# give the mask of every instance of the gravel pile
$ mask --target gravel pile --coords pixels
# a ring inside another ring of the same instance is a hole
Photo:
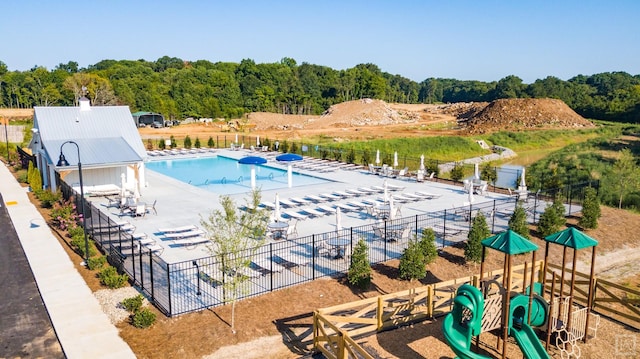
[[[128,319],[130,313],[122,307],[121,303],[124,299],[134,297],[140,294],[134,287],[124,287],[117,289],[104,289],[94,292],[94,295],[98,300],[103,310],[108,316],[110,320],[114,325]],[[147,305],[147,300],[145,299],[143,303],[143,306]]]

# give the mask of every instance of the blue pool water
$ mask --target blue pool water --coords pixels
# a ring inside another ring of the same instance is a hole
[[[251,191],[251,165],[238,164],[237,160],[221,156],[209,157],[186,159],[177,159],[158,161],[153,161],[146,163],[146,168],[189,184],[220,194],[237,194]],[[255,165],[256,177],[256,187],[265,190],[288,188],[287,171],[265,165]],[[325,179],[297,173],[294,169],[292,183],[294,187],[332,182]]]

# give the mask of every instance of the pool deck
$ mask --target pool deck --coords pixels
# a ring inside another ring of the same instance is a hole
[[[142,217],[134,217],[129,215],[119,216],[119,209],[107,206],[107,200],[101,196],[89,198],[112,218],[118,221],[127,221],[136,227],[133,233],[144,233],[165,248],[160,256],[169,263],[184,261],[204,257],[210,255],[205,244],[192,247],[177,246],[167,239],[159,232],[159,228],[176,227],[195,225],[200,227],[201,218],[206,218],[213,209],[220,209],[220,195],[207,190],[190,185],[149,170],[146,173],[147,187],[142,189],[140,201],[150,203],[156,202],[157,215],[151,212]],[[262,201],[275,202],[276,192],[281,200],[296,197],[304,198],[308,195],[316,195],[338,191],[353,190],[360,187],[383,186],[385,179],[388,184],[403,187],[403,190],[389,191],[389,194],[413,193],[420,191],[435,194],[438,198],[402,203],[396,201],[395,206],[401,206],[402,217],[441,211],[463,206],[470,198],[462,187],[430,181],[419,183],[413,178],[392,178],[371,174],[365,169],[339,169],[329,172],[320,172],[302,169],[294,169],[301,173],[324,178],[333,181],[322,184],[301,186],[283,189],[262,191]],[[308,218],[297,222],[298,237],[332,231],[336,229],[336,214],[330,214],[317,218]],[[286,169],[286,165],[276,162],[274,153],[266,153],[245,151],[217,150],[211,153],[170,156],[163,156],[158,159],[163,159],[221,155],[237,159],[249,155],[265,156],[270,166]],[[342,211],[342,227],[346,228],[370,224],[377,220],[363,210],[359,211]],[[382,199],[383,194],[379,193],[325,202],[324,204],[331,206],[337,203],[356,201]],[[482,196],[475,195],[474,204],[508,199],[506,195],[490,192]],[[250,188],[247,193],[229,195],[240,207],[250,198]],[[294,208],[281,207],[281,212],[294,211],[304,208],[317,209],[318,204],[313,203],[308,205],[300,205]]]

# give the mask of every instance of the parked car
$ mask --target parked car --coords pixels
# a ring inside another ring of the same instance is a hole
[[[162,123],[155,121],[152,126],[155,128],[161,128],[163,127]]]

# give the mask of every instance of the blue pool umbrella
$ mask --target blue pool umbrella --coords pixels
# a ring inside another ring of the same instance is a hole
[[[286,153],[276,157],[276,160],[282,162],[288,162],[287,170],[288,178],[288,187],[291,188],[292,186],[292,167],[291,162],[304,160],[303,159],[303,157],[297,154],[290,153]]]
[[[256,164],[263,164],[267,162],[268,161],[264,158],[256,156],[248,156],[238,160],[238,163],[243,164],[248,164],[252,165],[251,170],[251,186],[252,190],[255,189],[256,184],[255,167]]]

